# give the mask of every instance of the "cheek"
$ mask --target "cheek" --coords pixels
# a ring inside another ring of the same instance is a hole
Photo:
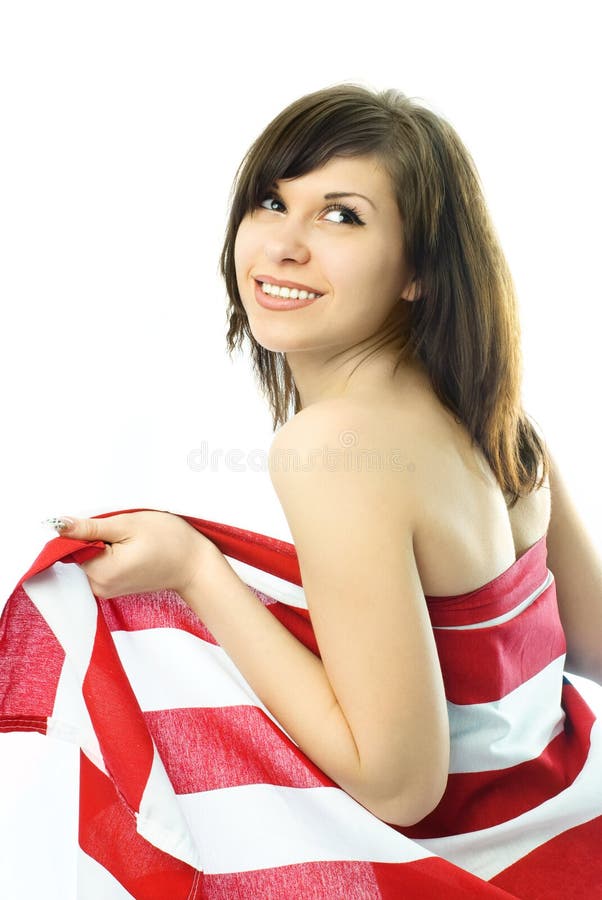
[[[337,261],[336,271],[331,270],[336,292],[339,296],[347,323],[354,334],[377,328],[382,324],[384,316],[388,315],[400,292],[403,272],[403,263],[399,261],[399,254],[396,249],[376,241],[371,247],[363,246],[360,250]]]
[[[234,257],[235,265],[243,266],[245,262],[249,260],[254,243],[253,236],[256,232],[248,216],[245,216],[239,225],[234,243]]]
[[[405,276],[405,267],[401,253],[397,247],[384,248],[380,246],[379,251],[373,255],[365,269],[363,279],[364,284],[368,283],[385,300],[389,301],[401,291]]]
[[[238,229],[234,243],[233,252],[233,257],[237,286],[244,309],[248,312],[251,301],[250,273],[257,262],[257,257],[252,239],[253,235],[253,229],[248,228],[244,219]]]
[[[330,258],[328,270],[336,287],[352,301],[365,305],[366,299],[389,294],[393,285],[397,285],[402,267],[397,262],[397,257],[393,255],[380,243],[370,246],[365,244],[358,249],[340,256],[338,259]]]

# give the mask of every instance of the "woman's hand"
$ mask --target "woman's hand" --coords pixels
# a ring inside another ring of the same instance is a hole
[[[101,540],[107,543],[105,550],[93,559],[79,565],[86,573],[95,596],[107,598],[141,592],[171,589],[181,594],[191,584],[211,549],[216,550],[215,545],[181,517],[167,512],[144,511],[101,518],[71,518],[74,527],[60,529],[60,535],[87,541]]]

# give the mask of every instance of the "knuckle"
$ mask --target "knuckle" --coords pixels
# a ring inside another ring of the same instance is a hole
[[[94,538],[95,527],[92,520],[84,519],[79,525],[79,531],[83,540],[89,540]]]

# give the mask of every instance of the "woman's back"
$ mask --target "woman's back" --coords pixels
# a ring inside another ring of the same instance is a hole
[[[394,384],[388,389],[371,388],[339,401],[350,404],[356,416],[359,405],[366,415],[366,428],[370,435],[370,448],[380,452],[384,461],[398,450],[397,464],[390,465],[392,491],[403,482],[405,503],[408,495],[405,489],[410,484],[415,511],[414,554],[425,596],[452,596],[469,592],[497,577],[547,532],[551,510],[549,480],[508,509],[504,495],[480,448],[471,445],[468,431],[438,399],[426,376],[418,375],[405,391]],[[358,435],[361,450],[363,435]]]
[[[415,509],[414,553],[435,634],[448,706],[451,750],[449,776],[445,793],[433,812],[411,827],[391,826],[423,846],[516,896],[573,896],[574,876],[552,862],[566,850],[589,857],[599,824],[599,737],[593,714],[563,674],[566,645],[558,610],[553,567],[548,570],[546,540],[551,517],[550,480],[508,509],[504,495],[478,446],[471,446],[468,432],[439,401],[427,380],[412,381],[407,391],[364,391],[345,400],[361,437],[385,459],[397,458],[403,465],[391,468],[391,489],[407,478],[400,496]],[[588,892],[601,886],[595,864],[581,872],[579,884]]]
[[[417,460],[414,473],[418,503],[417,526],[414,537],[415,554],[425,596],[451,596],[471,591],[497,577],[544,535],[548,529],[551,508],[549,482],[520,500],[509,510],[505,497],[479,446],[471,446],[468,432],[440,402],[433,392],[417,399],[414,415],[419,413],[422,427],[417,433],[422,463]]]

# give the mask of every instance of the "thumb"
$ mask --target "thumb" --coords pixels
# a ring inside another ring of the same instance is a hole
[[[111,522],[110,518],[97,519],[93,518],[77,518],[70,516],[61,516],[57,518],[46,519],[45,523],[56,529],[59,535],[86,541],[102,540],[109,543],[119,540],[122,536],[117,522]]]

